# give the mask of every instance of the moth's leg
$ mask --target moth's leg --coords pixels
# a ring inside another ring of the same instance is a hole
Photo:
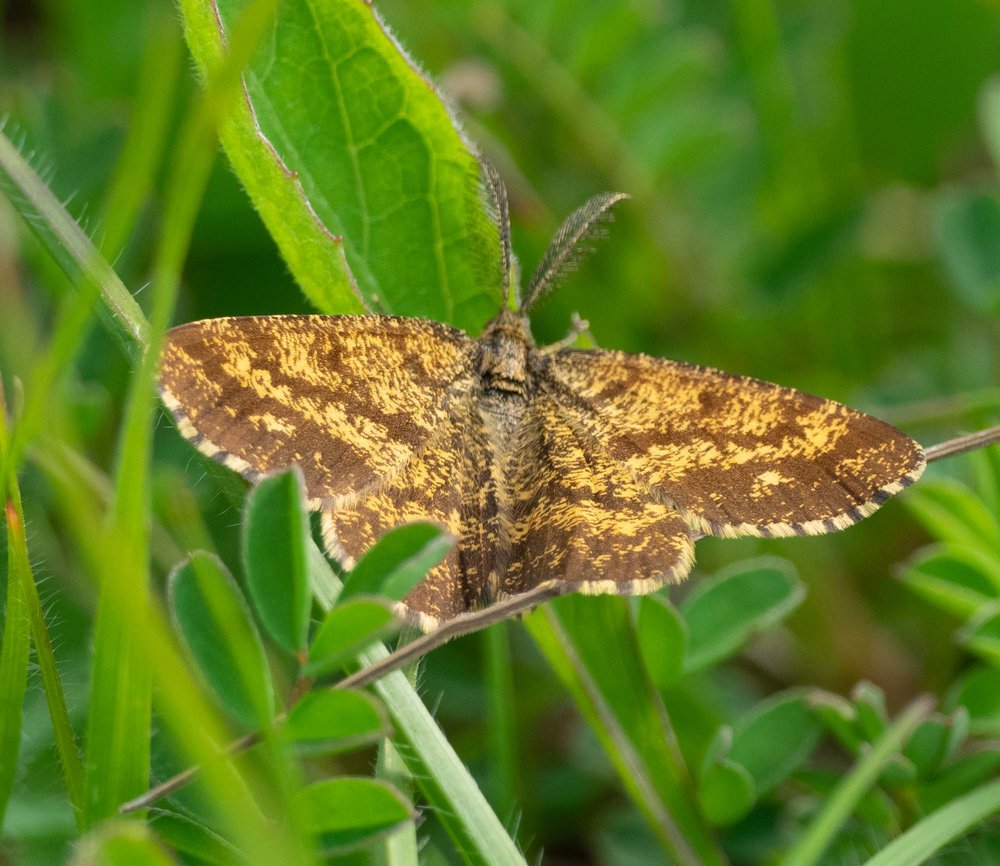
[[[562,340],[547,346],[540,348],[541,354],[550,354],[574,347],[580,336],[586,335],[593,344],[594,340],[590,330],[590,322],[581,318],[578,313],[573,312],[571,318],[570,330]]]

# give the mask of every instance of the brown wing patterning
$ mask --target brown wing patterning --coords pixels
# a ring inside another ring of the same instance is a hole
[[[566,591],[576,590],[591,594],[604,593],[638,594],[650,592],[668,582],[680,581],[689,572],[694,560],[693,542],[684,519],[608,456],[588,447],[588,437],[576,433],[553,401],[537,399],[527,411],[507,475],[511,498],[509,526],[510,561],[500,581],[501,593],[513,595],[554,580]]]
[[[693,542],[685,520],[607,456],[588,451],[552,402],[536,401],[527,408],[515,440],[498,456],[488,432],[489,424],[473,395],[456,398],[449,407],[449,418],[419,453],[415,453],[389,484],[323,511],[323,529],[326,546],[336,558],[348,564],[387,530],[400,523],[424,519],[440,523],[461,540],[453,551],[405,600],[404,609],[411,620],[427,631],[459,613],[548,584],[566,592],[640,594],[685,577],[693,563]]]
[[[489,581],[497,566],[496,555],[501,546],[498,523],[496,462],[477,406],[470,394],[455,392],[448,404],[448,415],[422,449],[414,453],[391,481],[365,493],[352,496],[324,511],[322,520],[324,543],[331,554],[348,567],[384,532],[401,523],[426,519],[440,524],[459,539],[456,546],[405,599],[409,618],[425,630],[435,629],[439,622],[496,599],[495,586]]]
[[[610,351],[568,350],[553,355],[547,369],[547,386],[558,403],[612,456],[637,478],[656,488],[664,500],[679,508],[694,531],[725,536],[816,534],[845,528],[863,518],[920,475],[926,465],[920,445],[890,425],[842,405],[787,388],[706,368],[638,355]]]
[[[534,349],[526,319],[505,309],[490,323],[477,343],[448,326],[418,319],[313,316],[230,318],[191,323],[168,332],[161,367],[161,393],[181,432],[205,453],[252,478],[296,464],[302,467],[312,508],[323,508],[323,536],[329,552],[348,567],[384,532],[403,522],[431,519],[459,538],[456,547],[401,604],[409,619],[427,631],[470,609],[545,586],[561,592],[640,594],[685,577],[693,564],[693,537],[706,532],[725,536],[815,534],[844,528],[858,521],[919,476],[926,464],[919,445],[888,424],[830,401],[761,381],[680,363],[620,352]]]
[[[311,507],[363,488],[399,469],[445,417],[441,404],[452,383],[469,373],[471,342],[463,333],[445,325],[423,320],[372,316],[269,316],[207,320],[180,326],[168,332],[161,364],[161,394],[183,434],[205,453],[252,479],[297,462],[304,472]]]

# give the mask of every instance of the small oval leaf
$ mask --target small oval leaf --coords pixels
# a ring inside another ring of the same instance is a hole
[[[400,620],[395,616],[387,602],[378,598],[360,597],[338,604],[328,612],[310,647],[304,673],[311,677],[319,677],[335,671],[357,656],[360,651],[373,642],[388,635],[400,626]]]
[[[820,738],[822,726],[809,707],[804,692],[793,691],[777,695],[758,704],[734,728],[732,744],[727,757],[745,768],[752,778],[758,796],[765,794],[803,764],[812,752]]]
[[[903,750],[903,754],[912,764],[920,777],[927,777],[936,772],[946,757],[952,730],[950,720],[938,715],[933,715],[922,721],[913,732]]]
[[[213,830],[186,814],[158,808],[150,813],[150,825],[157,835],[169,843],[176,852],[189,855],[195,862],[209,864],[226,864],[238,859],[238,851],[233,845]]]
[[[921,552],[903,571],[902,580],[919,595],[944,610],[962,617],[972,616],[983,604],[1000,596],[1000,561],[981,546],[973,547],[965,545],[948,544],[934,546]]]
[[[1000,606],[995,602],[984,607],[962,627],[957,636],[958,641],[963,645],[996,668],[1000,668]]]
[[[377,837],[390,832],[413,818],[412,808],[392,786],[377,780],[353,777],[338,777],[316,783],[302,790],[297,798],[305,818],[306,826],[319,837],[321,846],[326,853],[338,853],[358,847]]]
[[[943,541],[974,547],[983,547],[990,552],[1000,549],[1000,525],[981,500],[967,487],[960,482],[952,479],[935,479],[920,485],[904,500],[907,506],[930,533]]]
[[[649,595],[640,598],[637,622],[637,635],[642,653],[654,684],[661,689],[676,683],[682,674],[688,637],[687,626],[677,609],[664,597],[657,595]]]
[[[773,558],[762,558],[737,564],[702,582],[688,595],[680,609],[689,629],[689,647],[685,662],[685,674],[709,666],[734,653],[752,636],[778,623],[801,603],[805,592],[791,565],[785,561]]]
[[[268,633],[282,648],[295,655],[306,647],[312,599],[308,578],[307,551],[309,540],[309,523],[305,508],[304,482],[301,471],[296,465],[288,470],[263,479],[251,491],[247,498],[243,522],[243,557],[249,592],[257,614]]]
[[[883,735],[890,725],[890,718],[884,691],[879,687],[869,681],[864,680],[857,683],[852,690],[851,696],[857,716],[859,729],[863,737],[870,742],[874,742]]]
[[[843,748],[851,754],[857,754],[861,747],[863,740],[858,724],[857,711],[854,704],[839,695],[819,689],[811,689],[807,696],[807,705],[828,732],[837,739]]]
[[[69,862],[70,866],[175,866],[176,861],[147,827],[134,821],[114,820],[101,826],[78,843],[76,851]]]
[[[755,803],[755,791],[753,779],[746,769],[733,761],[723,760],[709,766],[699,782],[697,794],[699,803],[704,814],[713,825],[726,826],[734,823],[747,815]]]
[[[168,598],[175,625],[204,679],[228,712],[248,728],[266,727],[273,720],[274,706],[273,687],[262,644],[248,607],[234,580],[219,559],[205,552],[196,552],[172,571],[168,579]]]
[[[972,733],[993,737],[1000,736],[1000,671],[987,667],[980,666],[973,669],[963,676],[950,690],[946,704],[952,708],[964,707],[969,717],[969,728]]]
[[[308,694],[292,708],[284,724],[284,733],[295,742],[299,751],[307,755],[335,754],[352,750],[377,741],[389,735],[390,726],[380,705],[369,694],[359,691],[326,689]]]
[[[455,543],[455,538],[434,523],[414,522],[397,527],[384,534],[359,560],[345,580],[344,587],[338,601],[343,601],[361,595],[379,595],[394,600],[401,600],[420,582],[430,569],[443,559]]]

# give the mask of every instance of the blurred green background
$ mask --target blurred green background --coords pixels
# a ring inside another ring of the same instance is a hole
[[[414,3],[386,0],[377,6],[407,49],[434,75],[458,108],[468,133],[499,168],[510,188],[515,251],[529,273],[561,219],[594,192],[619,189],[632,195],[596,253],[533,317],[540,343],[562,337],[575,310],[588,320],[598,345],[688,360],[781,382],[878,414],[928,444],[999,420],[1000,310],[1000,81],[1000,4],[986,0],[783,0],[589,2],[549,0]],[[860,678],[879,684],[895,707],[921,690],[944,692],[960,664],[948,621],[892,579],[894,569],[926,540],[903,506],[897,501],[849,532],[821,539],[700,541],[696,576],[759,551],[793,560],[810,593],[786,629],[770,633],[730,669],[712,699],[736,709],[798,682],[845,692]],[[166,0],[10,1],[2,4],[0,110],[12,135],[83,222],[100,237],[99,217],[141,83],[140,64],[152,39],[177,39],[176,13]],[[527,639],[514,629],[524,798],[521,837],[559,864],[608,859],[616,833],[637,823],[609,764]],[[177,311],[178,322],[218,315],[306,311],[305,302],[228,166],[220,159],[205,197]],[[0,200],[0,362],[8,385],[28,367],[52,319],[62,279]],[[44,506],[48,488],[26,477],[33,543],[67,684],[82,714],[93,593]],[[434,653],[421,685],[453,743],[481,779],[488,778],[480,642],[473,636]],[[95,327],[68,389],[86,451],[100,466],[110,466],[127,374],[125,359],[103,330]],[[58,851],[64,809],[46,800],[46,777],[58,791],[57,767],[47,747],[31,754],[31,731],[47,724],[41,692],[36,689],[25,720],[33,796],[18,800],[9,820]],[[164,491],[186,470],[224,551],[234,549],[236,516],[168,425],[161,425],[156,458]],[[134,293],[145,282],[159,203],[154,189],[136,234],[115,265]],[[967,464],[959,458],[930,471],[962,478]],[[193,92],[190,64],[184,64],[181,89]]]

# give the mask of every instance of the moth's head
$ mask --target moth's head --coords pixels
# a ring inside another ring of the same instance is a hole
[[[504,308],[487,325],[478,340],[477,372],[487,387],[496,390],[523,393],[528,382],[529,370],[528,355],[534,343],[527,317],[519,312]]]

